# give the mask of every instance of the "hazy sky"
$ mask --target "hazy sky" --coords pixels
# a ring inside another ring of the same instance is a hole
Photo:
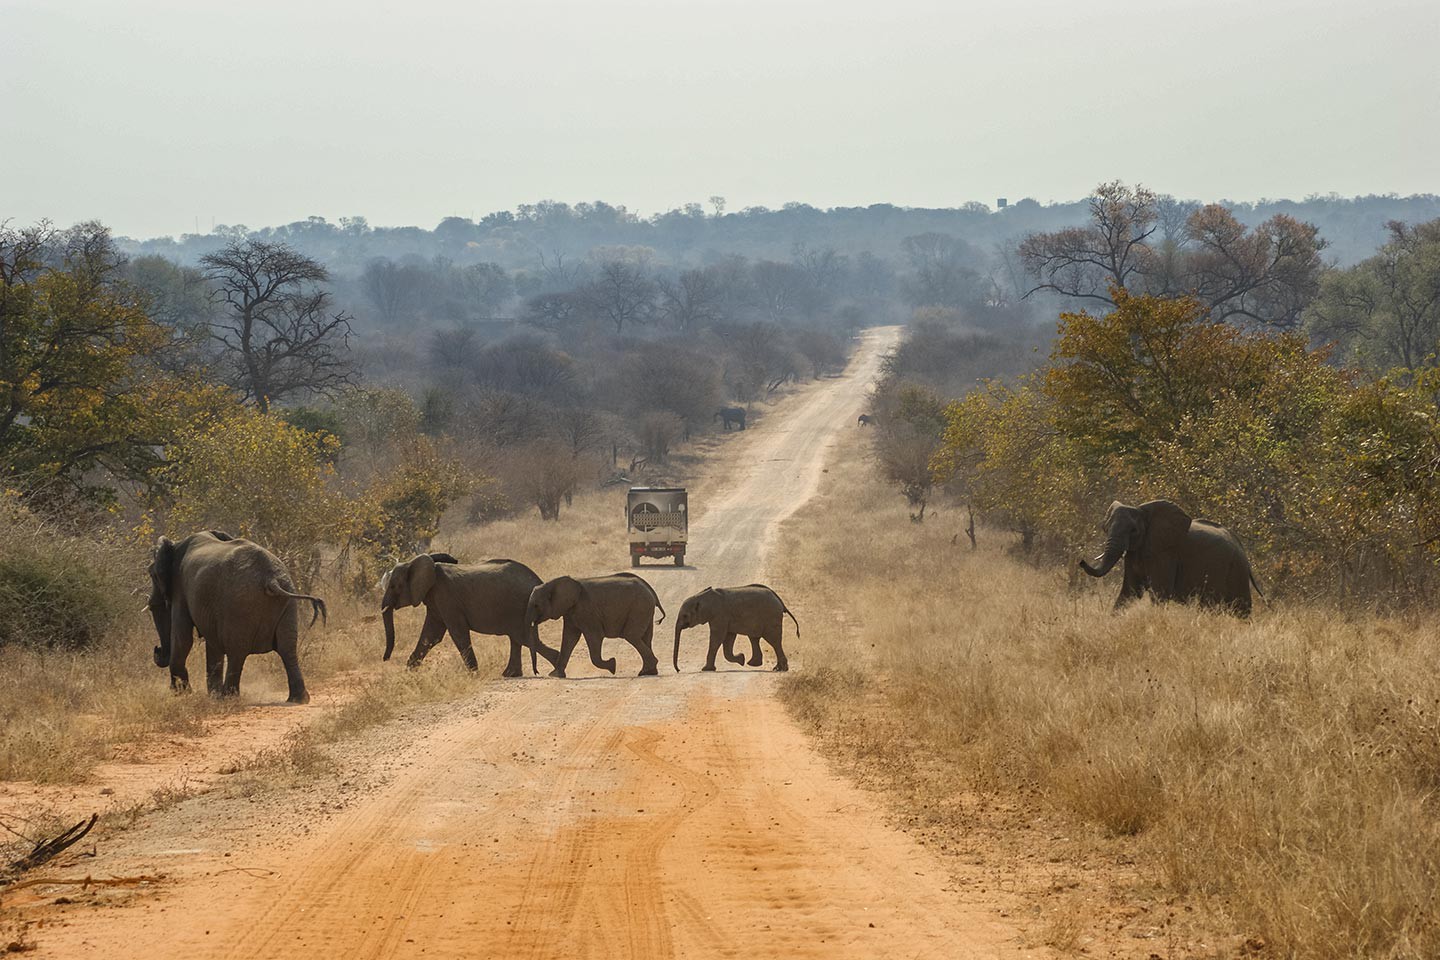
[[[0,221],[103,219],[118,232],[139,236],[186,232],[215,223],[269,225],[314,216],[366,215],[372,223],[433,225],[446,215],[475,216],[539,199],[603,200],[646,213],[721,194],[732,209],[797,200],[821,206],[870,204],[949,206],[998,198],[1073,199],[1114,177],[1201,199],[1440,191],[1440,3],[1435,0],[1147,0],[924,2],[917,0],[531,0],[503,3],[418,0],[389,4],[303,0],[0,0]]]

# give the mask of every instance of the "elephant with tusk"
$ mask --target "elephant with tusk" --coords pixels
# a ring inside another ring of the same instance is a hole
[[[1241,616],[1249,616],[1252,606],[1251,587],[1260,592],[1244,549],[1229,530],[1207,520],[1194,520],[1176,504],[1161,499],[1134,506],[1112,502],[1103,525],[1107,535],[1102,553],[1091,562],[1082,559],[1079,566],[1091,577],[1102,578],[1124,557],[1123,584],[1114,606],[1118,609],[1148,592],[1158,601],[1195,601],[1205,605],[1226,607]]]
[[[526,565],[509,559],[493,559],[474,565],[461,565],[449,554],[432,553],[395,565],[382,579],[381,611],[386,633],[385,661],[391,658],[395,642],[394,609],[424,604],[426,615],[417,644],[406,664],[415,668],[448,631],[466,667],[473,671],[479,669],[470,639],[470,633],[505,636],[510,640],[509,657],[502,677],[523,677],[522,648],[530,647],[533,672],[537,672],[537,652],[553,665],[558,653],[540,641],[537,632],[524,617],[531,592],[542,580]]]
[[[654,612],[659,608],[662,623],[666,614],[654,590],[647,581],[628,571],[607,576],[583,578],[563,576],[537,586],[531,594],[525,617],[526,623],[533,627],[544,621],[561,619],[563,623],[562,645],[550,676],[563,677],[574,648],[583,635],[593,665],[614,674],[616,668],[615,658],[602,658],[602,644],[605,637],[619,637],[628,641],[642,657],[641,676],[658,675],[658,661],[653,652]]]
[[[169,670],[173,689],[189,689],[187,661],[196,633],[205,641],[207,690],[214,695],[237,695],[245,659],[252,654],[275,652],[280,656],[287,678],[289,703],[303,704],[310,701],[298,660],[298,601],[308,601],[312,611],[311,624],[326,617],[326,603],[317,597],[295,592],[284,564],[264,547],[221,531],[202,531],[177,542],[160,537],[148,570],[152,585],[148,606],[160,641],[154,649],[154,663]]]
[[[723,647],[725,659],[737,664],[745,664],[744,656],[733,651],[737,635],[747,636],[752,644],[749,666],[760,666],[763,662],[760,640],[766,640],[774,650],[777,660],[775,671],[788,671],[788,661],[782,645],[783,615],[789,615],[799,637],[798,621],[776,592],[761,583],[743,586],[726,588],[708,588],[684,601],[675,621],[673,666],[678,673],[678,657],[682,631],[696,625],[709,624],[710,642],[704,671],[714,671],[716,654]]]

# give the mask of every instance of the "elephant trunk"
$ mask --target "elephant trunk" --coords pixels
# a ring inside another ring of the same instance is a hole
[[[678,657],[680,647],[681,633],[682,630],[679,618],[677,618],[674,631],[674,642],[673,665],[676,672],[679,672]]]
[[[384,623],[386,643],[383,658],[384,662],[390,660],[393,652],[395,640],[394,613],[393,605],[382,606],[382,618]]]
[[[1080,565],[1083,571],[1092,577],[1101,578],[1106,576],[1124,553],[1125,546],[1122,538],[1112,534],[1107,540],[1103,554],[1095,558],[1094,565],[1082,559]]]
[[[151,607],[150,612],[156,628],[160,643],[153,650],[153,659],[156,666],[160,668],[167,668],[170,664],[170,617],[168,609]]]

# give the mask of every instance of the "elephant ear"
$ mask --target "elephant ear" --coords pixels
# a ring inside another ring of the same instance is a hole
[[[1158,500],[1145,503],[1139,508],[1146,520],[1146,533],[1144,543],[1144,552],[1150,555],[1167,555],[1176,556],[1181,549],[1189,530],[1192,519],[1184,510],[1170,501]]]
[[[158,539],[150,572],[158,592],[164,599],[167,604],[173,601],[174,570],[176,555],[176,544],[168,538],[163,536]]]
[[[552,611],[559,612],[567,612],[573,610],[584,594],[584,586],[576,579],[569,576],[562,576],[555,581],[555,586],[552,596]]]
[[[409,564],[409,575],[406,582],[404,600],[408,606],[418,605],[423,602],[435,584],[436,576],[436,561],[426,553],[415,557]]]

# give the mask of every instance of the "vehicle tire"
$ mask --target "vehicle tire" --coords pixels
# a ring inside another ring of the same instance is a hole
[[[674,555],[674,560],[675,566],[680,567],[684,565],[684,553]]]

